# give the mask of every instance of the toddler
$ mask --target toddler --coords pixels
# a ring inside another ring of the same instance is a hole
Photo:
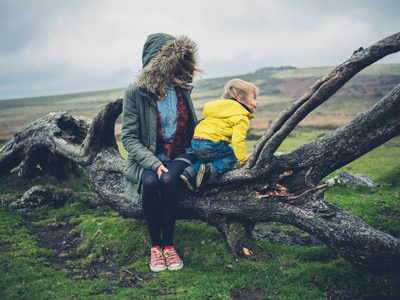
[[[186,168],[180,176],[181,179],[191,191],[193,191],[212,178],[217,176],[229,170],[238,161],[243,165],[249,157],[246,154],[246,137],[249,126],[249,119],[255,118],[254,113],[258,104],[257,100],[258,90],[254,84],[238,79],[232,79],[226,84],[222,95],[222,99],[207,102],[203,110],[203,114],[205,118],[196,126],[193,138],[191,142],[192,147],[199,161],[193,165]],[[231,142],[232,147],[228,146]]]

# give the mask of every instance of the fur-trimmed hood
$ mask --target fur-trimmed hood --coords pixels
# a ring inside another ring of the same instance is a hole
[[[197,48],[195,43],[185,36],[177,38],[167,34],[161,33],[149,35],[143,49],[143,53],[142,58],[143,68],[137,79],[137,83],[139,87],[148,91],[153,94],[157,94],[157,92],[164,88],[168,82],[170,74],[179,68],[177,67],[186,62],[189,62],[196,65],[197,61]],[[191,81],[185,83],[187,84],[191,83]]]

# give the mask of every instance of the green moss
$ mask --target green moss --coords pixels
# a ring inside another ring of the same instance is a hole
[[[77,225],[81,223],[82,223],[83,219],[82,221],[82,218],[74,218],[70,219],[69,223],[72,225]]]
[[[37,227],[52,226],[56,226],[57,224],[57,222],[56,217],[55,217],[48,219],[44,219],[37,222],[34,222],[34,226]]]
[[[220,187],[219,186],[218,191],[214,196],[216,200],[231,201],[249,202],[258,201],[258,197],[255,197],[257,188],[258,189],[262,189],[260,188],[264,185],[260,183],[251,183],[251,185],[232,186]]]
[[[78,226],[77,229],[81,233],[82,239],[82,243],[80,249],[85,251],[90,250],[98,254],[109,255],[118,260],[122,260],[137,253],[137,256],[145,250],[144,245],[148,245],[147,231],[142,222],[131,219],[126,219],[119,217],[101,217],[95,218],[91,216],[86,216]],[[135,231],[135,235],[131,234]]]
[[[119,217],[119,213],[115,212],[116,211],[113,211],[109,212],[109,215],[112,217]]]
[[[54,190],[63,192],[66,188],[70,190],[77,193],[82,192],[94,192],[91,188],[87,175],[83,172],[81,177],[70,180],[60,180],[48,173],[43,172],[38,170],[35,175],[33,179],[23,179],[19,178],[17,172],[12,172],[7,175],[0,176],[0,180],[1,194],[7,195],[13,195],[17,197],[22,197],[25,192],[34,186],[40,185],[46,187],[50,188]]]
[[[242,224],[238,223],[232,223],[230,226],[229,230],[228,243],[232,249],[236,249],[235,248],[240,242],[242,240],[246,239],[247,233],[246,235],[246,230]]]
[[[68,236],[70,237],[74,237],[79,235],[79,232],[75,229],[73,229],[69,232]]]
[[[66,122],[70,121],[72,117],[71,115],[67,114],[63,114],[60,120],[60,121],[65,123]]]
[[[308,239],[310,236],[310,234],[306,233],[302,233],[301,236],[301,238],[306,239]]]

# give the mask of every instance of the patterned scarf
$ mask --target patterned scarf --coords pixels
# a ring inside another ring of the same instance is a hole
[[[178,114],[176,131],[172,142],[163,139],[163,132],[161,120],[161,115],[157,108],[158,117],[157,118],[157,143],[156,154],[164,153],[167,158],[173,159],[180,155],[184,153],[186,148],[190,147],[191,143],[192,136],[188,129],[187,125],[189,118],[189,109],[185,100],[183,96],[181,88],[175,85],[178,100],[177,103],[177,114]]]

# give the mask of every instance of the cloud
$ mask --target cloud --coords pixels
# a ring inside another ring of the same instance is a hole
[[[288,65],[303,67],[338,65],[350,57],[354,50],[371,45],[380,39],[399,31],[400,21],[397,14],[400,4],[397,0],[387,0],[379,3],[371,0],[337,1],[243,0],[201,0],[184,3],[177,0],[164,1],[153,0],[150,5],[147,1],[115,0],[86,0],[56,1],[39,0],[33,1],[15,0],[0,2],[0,99],[82,91],[93,89],[120,88],[132,82],[140,69],[142,48],[148,34],[156,32],[166,32],[176,36],[187,35],[198,43],[201,68],[205,71],[203,78],[227,76],[252,72],[262,67]],[[384,62],[400,62],[399,55],[393,55]]]
[[[0,43],[0,54],[5,55],[21,51],[28,47],[34,47],[46,42],[51,35],[55,34],[53,24],[61,12],[66,11],[73,13],[76,8],[75,4],[80,2],[76,0],[67,1],[63,2],[59,1],[55,1],[51,3],[45,0],[38,0],[34,1],[24,0],[15,0],[11,1],[0,1],[0,36],[2,43]]]

